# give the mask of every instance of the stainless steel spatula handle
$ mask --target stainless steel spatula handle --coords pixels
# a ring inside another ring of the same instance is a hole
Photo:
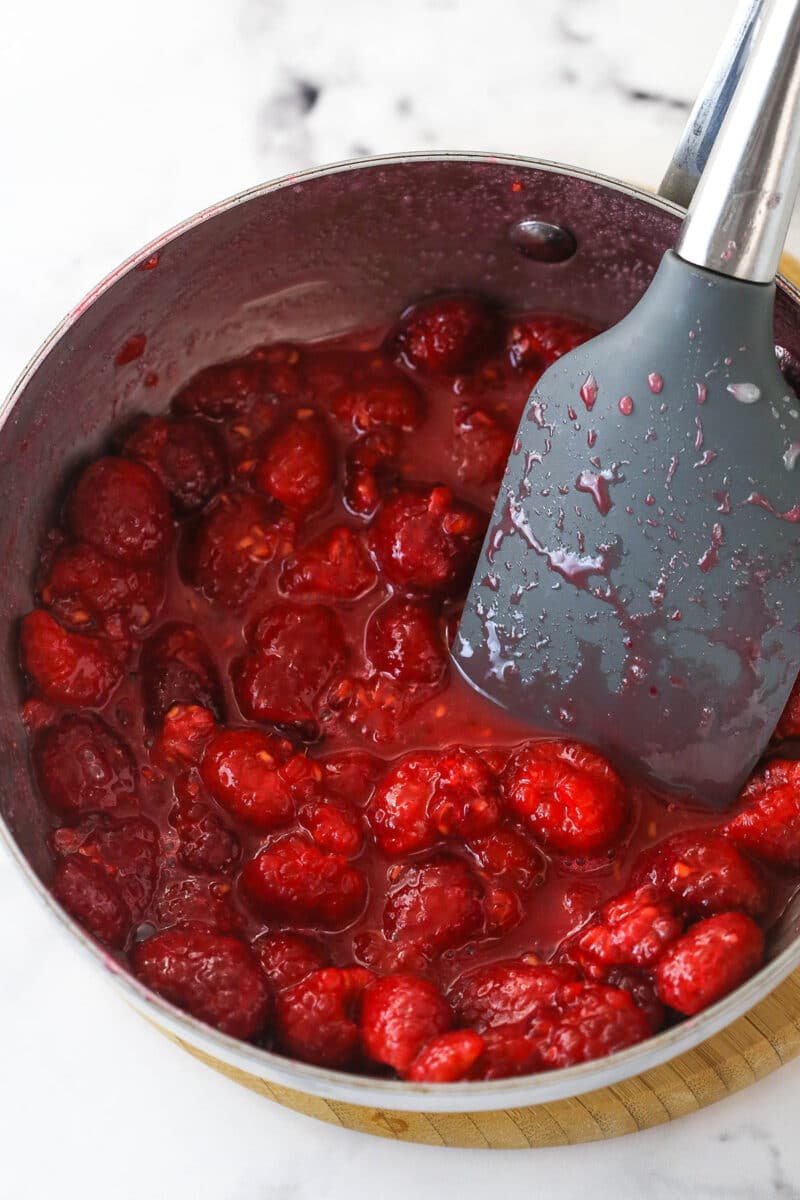
[[[692,201],[675,250],[687,262],[742,280],[759,283],[771,282],[777,270],[800,181],[800,0],[765,0],[744,70]]]

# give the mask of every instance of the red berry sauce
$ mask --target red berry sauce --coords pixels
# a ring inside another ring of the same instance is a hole
[[[89,933],[165,999],[221,1030],[313,1064],[422,1082],[499,1078],[571,1065],[614,1052],[717,1000],[760,966],[767,933],[796,887],[800,856],[800,770],[785,741],[746,787],[735,811],[722,817],[654,794],[620,775],[601,754],[575,743],[541,739],[470,690],[450,669],[448,651],[522,407],[542,370],[594,332],[580,321],[551,314],[506,315],[479,297],[450,295],[409,308],[392,331],[309,345],[261,345],[238,361],[206,367],[178,392],[167,415],[143,418],[116,434],[108,452],[72,480],[59,523],[44,540],[34,611],[23,619],[20,644],[33,772],[51,821],[52,892]],[[777,734],[800,736],[800,701],[794,695]]]

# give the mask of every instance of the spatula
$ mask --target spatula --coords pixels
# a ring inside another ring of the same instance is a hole
[[[729,803],[766,746],[800,667],[800,447],[800,406],[778,369],[773,342],[774,278],[800,180],[800,0],[764,0],[744,68],[680,232],[641,301],[622,322],[558,361],[543,376],[528,399],[452,651],[456,663],[472,686],[540,731],[593,744],[656,784],[717,806]]]

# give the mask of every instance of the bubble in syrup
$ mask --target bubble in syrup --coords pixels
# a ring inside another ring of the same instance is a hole
[[[621,397],[618,403],[618,407],[621,414],[625,416],[632,415],[634,404],[632,397],[626,394],[625,396]]]
[[[783,461],[784,465],[787,470],[794,470],[798,459],[800,456],[800,442],[795,441],[789,445],[783,456]]]
[[[588,411],[592,410],[596,401],[598,393],[598,386],[594,376],[590,373],[584,381],[580,389],[580,395]]]
[[[664,384],[663,377],[657,373],[650,373],[647,378],[648,387],[652,393],[657,394],[661,393]]]
[[[735,399],[741,403],[749,405],[755,403],[760,399],[761,393],[757,385],[746,382],[728,384],[726,389]]]

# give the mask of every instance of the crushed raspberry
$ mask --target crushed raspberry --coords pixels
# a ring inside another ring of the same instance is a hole
[[[222,729],[213,735],[206,749],[200,770],[203,781],[214,799],[231,815],[248,824],[265,831],[287,824],[294,815],[295,803],[291,788],[283,769],[290,757],[291,747],[286,741],[253,729]]]
[[[175,781],[175,803],[169,814],[169,821],[178,834],[179,841],[178,856],[183,864],[191,870],[211,874],[224,872],[234,867],[240,857],[241,845],[237,834],[222,821],[209,805],[203,801],[200,788],[194,775],[185,775]]]
[[[546,368],[559,358],[581,345],[599,332],[585,323],[574,318],[543,314],[528,318],[513,325],[508,338],[509,355],[514,366]]]
[[[278,603],[266,610],[256,624],[249,639],[253,650],[235,667],[234,682],[239,705],[247,719],[297,727],[299,732],[313,740],[317,730],[316,702],[325,684],[346,661],[347,651],[340,621],[332,609],[319,605],[296,606]]]
[[[163,589],[163,579],[160,571],[152,567],[128,565],[108,558],[93,546],[78,542],[65,545],[57,550],[40,580],[39,593],[41,603],[52,611],[62,625],[79,632],[103,632],[109,637],[124,636],[141,631],[153,620],[161,604]]]
[[[214,430],[202,422],[190,419],[170,421],[162,417],[152,417],[142,420],[123,442],[123,453],[148,467],[161,481],[179,512],[190,512],[201,508],[224,483],[227,471],[222,447]]]
[[[241,877],[245,894],[268,916],[282,918],[305,927],[315,925],[327,929],[336,929],[350,924],[362,912],[367,896],[367,885],[363,872],[349,864],[342,855],[325,853],[314,842],[297,835],[290,835],[271,845],[246,864]]]
[[[675,943],[659,962],[656,978],[659,997],[668,1006],[687,1015],[697,1013],[723,997],[748,978],[761,965],[764,949],[764,936],[751,918],[742,913],[731,912],[718,914],[694,924],[685,935]]]
[[[123,947],[130,931],[132,919],[130,912],[113,880],[102,868],[90,860],[76,856],[67,858],[57,864],[51,887],[54,895],[72,917],[100,942],[111,948],[118,949]]]
[[[261,965],[263,971],[275,992],[279,992],[327,966],[328,960],[324,950],[307,938],[291,933],[274,933],[261,936],[253,945],[253,949]]]
[[[486,526],[486,518],[470,506],[458,501],[447,487],[435,487],[427,490],[397,492],[381,506],[371,526],[372,547],[382,573],[393,583],[407,590],[434,593],[451,591],[467,580],[475,566]]]
[[[105,457],[90,464],[78,478],[67,501],[66,513],[69,525],[76,538],[93,546],[108,557],[133,566],[160,563],[172,544],[173,525],[167,492],[160,480],[149,468],[137,462],[121,458]]]
[[[419,391],[411,380],[397,370],[376,379],[367,379],[362,383],[340,389],[331,399],[331,411],[337,420],[354,428],[361,433],[370,431],[377,427],[386,426],[408,432],[418,428],[424,416],[424,402]]]
[[[800,866],[800,761],[775,758],[755,774],[745,786],[739,798],[742,807],[736,816],[722,830],[738,847],[770,862],[795,867]]]
[[[469,1077],[469,1073],[484,1051],[485,1041],[480,1035],[471,1030],[454,1030],[433,1039],[420,1051],[405,1074],[406,1080],[419,1083],[448,1083],[460,1081]]]
[[[470,405],[459,405],[454,414],[454,428],[455,436],[451,451],[459,479],[465,483],[479,485],[498,482],[502,477],[514,442],[514,429],[484,409]]]
[[[387,938],[416,946],[427,955],[436,955],[449,948],[462,945],[481,932],[484,921],[483,892],[478,879],[465,863],[457,859],[443,857],[430,862],[408,864],[389,891],[383,913],[383,928]]]
[[[767,900],[766,886],[758,872],[726,838],[706,830],[689,831],[676,834],[641,854],[634,864],[632,879],[633,883],[650,883],[663,894],[670,896],[686,915],[695,918],[735,909],[757,918],[765,911]]]
[[[486,833],[498,825],[501,815],[501,802],[498,786],[482,757],[463,747],[455,747],[437,757],[435,769],[437,777],[435,790],[430,805],[430,818],[439,833],[446,836],[454,835],[467,839]]]
[[[453,374],[464,370],[489,353],[497,342],[498,324],[495,313],[482,300],[469,296],[442,296],[423,301],[404,313],[396,337],[396,344],[406,362],[426,374]]]
[[[88,818],[75,828],[56,830],[51,839],[52,848],[57,857],[64,859],[75,857],[84,862],[91,862],[114,883],[131,915],[136,919],[143,915],[153,895],[159,873],[160,839],[158,829],[150,820],[140,817],[115,819],[104,816]]]
[[[607,761],[595,751],[575,743],[558,740],[546,740],[526,744],[510,762],[504,778],[505,795],[511,809],[544,845],[571,856],[601,854],[618,839],[627,818],[627,811],[622,782]]]
[[[352,751],[328,756],[320,761],[323,773],[325,791],[328,795],[360,807],[368,800],[382,771],[383,763],[373,755],[364,752]]]
[[[261,496],[231,490],[219,493],[205,509],[196,527],[185,526],[181,558],[182,571],[187,581],[213,602],[229,609],[241,609],[252,599],[267,565],[289,553],[293,546],[295,537],[295,521]]]
[[[32,755],[37,781],[43,797],[52,811],[70,819],[97,812],[114,811],[124,797],[130,797],[136,788],[138,779],[136,763],[130,748],[100,717],[89,714],[65,714],[53,725],[42,730],[34,741]]]
[[[543,882],[546,869],[544,855],[529,839],[511,827],[502,827],[469,839],[468,845],[478,865],[485,874],[522,891],[527,891]]]
[[[343,501],[350,512],[362,517],[371,517],[377,509],[393,477],[393,471],[399,450],[399,437],[393,428],[378,428],[356,439],[347,449],[345,461],[345,474],[343,492]]]
[[[214,365],[199,372],[172,399],[172,410],[181,416],[201,416],[216,420],[242,416],[248,413],[254,403],[267,398],[276,390],[276,383],[281,381],[273,365],[252,356],[248,358]],[[288,374],[283,374],[283,395],[291,394]]]
[[[449,1029],[452,1018],[450,1007],[436,986],[428,980],[408,975],[387,975],[370,984],[363,994],[361,1016],[361,1035],[364,1051],[373,1061],[391,1066],[401,1075],[407,1070],[424,1045]]]
[[[356,809],[340,801],[336,803],[328,802],[311,802],[304,807],[300,815],[302,823],[320,847],[348,858],[355,857],[362,848],[363,838],[361,819]]]
[[[662,1028],[665,1018],[664,1006],[660,1000],[652,976],[646,971],[628,967],[614,966],[599,975],[597,981],[628,992],[637,1008],[645,1015],[651,1033],[656,1033]]]
[[[265,1025],[271,1007],[269,986],[249,948],[237,938],[199,929],[174,929],[154,935],[138,945],[132,955],[134,969],[140,980],[173,1004],[227,1034],[244,1039],[254,1038]]]
[[[279,1041],[283,1049],[295,1058],[321,1066],[342,1067],[349,1063],[358,1048],[359,1030],[357,1023],[358,1009],[362,994],[373,978],[372,973],[361,967],[331,968],[318,971],[279,993],[276,1008],[276,1021]]]
[[[798,677],[793,687],[775,731],[774,740],[793,739],[800,738],[800,677]]]
[[[352,728],[365,742],[386,743],[395,739],[411,716],[437,689],[431,685],[407,685],[378,674],[371,674],[365,677],[348,675],[335,678],[325,697],[325,707],[322,716],[327,728]]]
[[[50,615],[37,608],[25,617],[22,623],[21,640],[22,664],[37,694],[52,704],[76,707],[100,707],[108,699],[120,680],[122,669],[119,659],[103,639],[67,631]]]
[[[538,1056],[545,1069],[563,1068],[618,1052],[643,1040],[650,1032],[647,1017],[634,1003],[629,991],[592,983],[566,984],[559,994],[556,1004],[542,1016],[541,1028],[537,1030]]]
[[[654,967],[666,950],[683,933],[683,921],[676,915],[672,901],[664,899],[653,885],[647,885],[616,897],[604,906],[593,923],[580,932],[571,949],[570,957],[582,965],[590,978],[596,978],[595,969],[621,965],[648,968]]]
[[[174,704],[166,713],[151,750],[152,760],[165,767],[179,767],[198,764],[202,758],[208,742],[216,727],[214,715],[203,706]]]
[[[160,928],[198,929],[224,934],[241,934],[245,922],[230,881],[217,875],[207,876],[192,874],[184,877],[180,876],[167,881],[157,894],[153,904],[153,916]]]
[[[146,641],[142,649],[139,668],[145,714],[150,723],[160,722],[174,705],[196,705],[205,708],[220,720],[223,714],[224,702],[221,681],[210,649],[194,626],[181,622],[172,622],[163,626]]]
[[[375,586],[377,575],[362,536],[346,526],[335,526],[299,550],[287,560],[280,578],[280,589],[288,595],[315,595],[347,600],[357,599]]]
[[[392,597],[374,612],[366,628],[365,640],[367,655],[375,669],[403,683],[433,685],[441,681],[447,669],[448,659],[442,632],[433,609],[422,602],[405,600],[401,597]]]
[[[257,462],[253,477],[254,484],[261,491],[273,497],[289,510],[304,514],[320,507],[328,495],[333,481],[334,465],[330,447],[330,439],[322,425],[313,419],[299,419],[292,422],[268,442],[264,453]]]

